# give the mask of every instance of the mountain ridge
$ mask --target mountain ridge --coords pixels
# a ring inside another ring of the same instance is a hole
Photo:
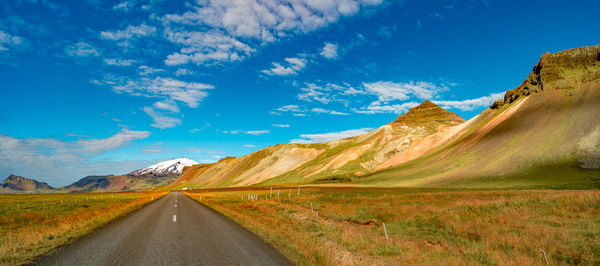
[[[600,45],[588,47],[581,47],[542,56],[529,75],[520,86],[506,92],[504,99],[494,102],[490,107],[468,121],[449,115],[431,102],[423,102],[419,107],[399,116],[395,121],[360,136],[324,143],[292,146],[288,144],[275,145],[245,156],[199,167],[186,167],[180,178],[166,188],[175,189],[185,186],[190,188],[240,186],[247,185],[316,184],[324,182],[344,183],[349,182],[360,185],[403,186],[439,186],[482,187],[488,186],[519,187],[543,186],[576,188],[594,186],[594,176],[600,176],[597,169],[583,170],[583,165],[590,167],[600,164],[600,142],[594,134],[600,135],[600,119],[596,114],[600,106]],[[291,162],[273,153],[285,154],[297,149],[306,149],[313,152],[311,158],[288,165],[284,174],[258,176],[250,173],[263,173],[276,164]]]
[[[0,189],[6,190],[23,191],[37,191],[42,190],[42,191],[55,189],[53,187],[44,182],[37,181],[37,180],[11,174],[4,180],[0,184]]]

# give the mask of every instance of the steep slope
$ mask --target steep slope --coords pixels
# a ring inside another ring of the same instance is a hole
[[[571,49],[553,54],[544,54],[527,79],[517,88],[507,91],[504,99],[497,101],[488,109],[464,125],[457,126],[461,132],[456,139],[417,159],[361,178],[358,183],[374,185],[464,187],[537,187],[582,188],[597,187],[600,183],[600,112],[600,46]]]
[[[54,188],[50,186],[46,183],[37,181],[36,180],[10,174],[5,180],[0,183],[0,193],[32,193],[47,192],[53,190]]]
[[[185,168],[180,178],[173,183],[169,188],[184,188],[239,186],[244,186],[257,184],[302,183],[317,181],[328,182],[333,180],[350,181],[358,176],[374,171],[378,166],[387,161],[395,155],[411,147],[427,136],[434,134],[451,126],[461,124],[465,120],[453,113],[445,110],[429,101],[425,101],[405,114],[398,117],[396,121],[365,134],[351,138],[324,143],[312,144],[282,144],[273,146],[239,158],[228,157],[214,164],[202,164]]]
[[[398,117],[396,121],[361,136],[319,144],[286,144],[273,146],[240,158],[227,158],[214,164],[203,164],[185,168],[181,177],[169,188],[194,187],[207,187],[334,182],[350,182],[365,185],[468,187],[531,187],[586,188],[600,186],[600,176],[600,46],[579,48],[543,55],[529,76],[520,86],[507,92],[504,98],[495,102],[480,114],[464,123],[462,118],[427,101]],[[303,160],[288,161],[288,154],[303,155]],[[277,171],[264,171],[277,164],[287,165]]]

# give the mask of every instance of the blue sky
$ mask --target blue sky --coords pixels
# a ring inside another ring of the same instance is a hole
[[[355,135],[388,123],[423,100],[430,100],[468,119],[485,109],[505,91],[519,85],[543,53],[598,44],[600,22],[597,18],[598,1],[578,1],[567,4],[561,1],[399,1],[365,0],[225,1],[170,1],[152,0],[86,1],[14,0],[0,6],[0,89],[2,93],[0,108],[0,176],[15,174],[44,181],[56,186],[66,185],[86,175],[122,174],[158,161],[183,156],[201,162],[213,162],[225,156],[241,156],[274,144],[293,142],[318,142]]]

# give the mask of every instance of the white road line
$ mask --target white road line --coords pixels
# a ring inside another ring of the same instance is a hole
[[[177,205],[177,204],[175,204],[174,206],[176,209]]]
[[[176,215],[173,215],[173,222],[176,222]]]

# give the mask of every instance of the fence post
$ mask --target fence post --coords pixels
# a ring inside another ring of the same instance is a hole
[[[299,196],[300,190],[300,186],[298,186],[297,195],[298,198]]]
[[[450,245],[452,252],[453,254],[454,252],[451,240],[450,239],[447,228],[445,228],[445,231]]]
[[[386,223],[382,223],[383,225],[385,236],[388,244],[389,244],[389,240],[387,230],[385,224]]]
[[[543,256],[544,254],[545,261],[547,266],[549,266],[549,262],[546,254],[544,250],[542,250]]]

